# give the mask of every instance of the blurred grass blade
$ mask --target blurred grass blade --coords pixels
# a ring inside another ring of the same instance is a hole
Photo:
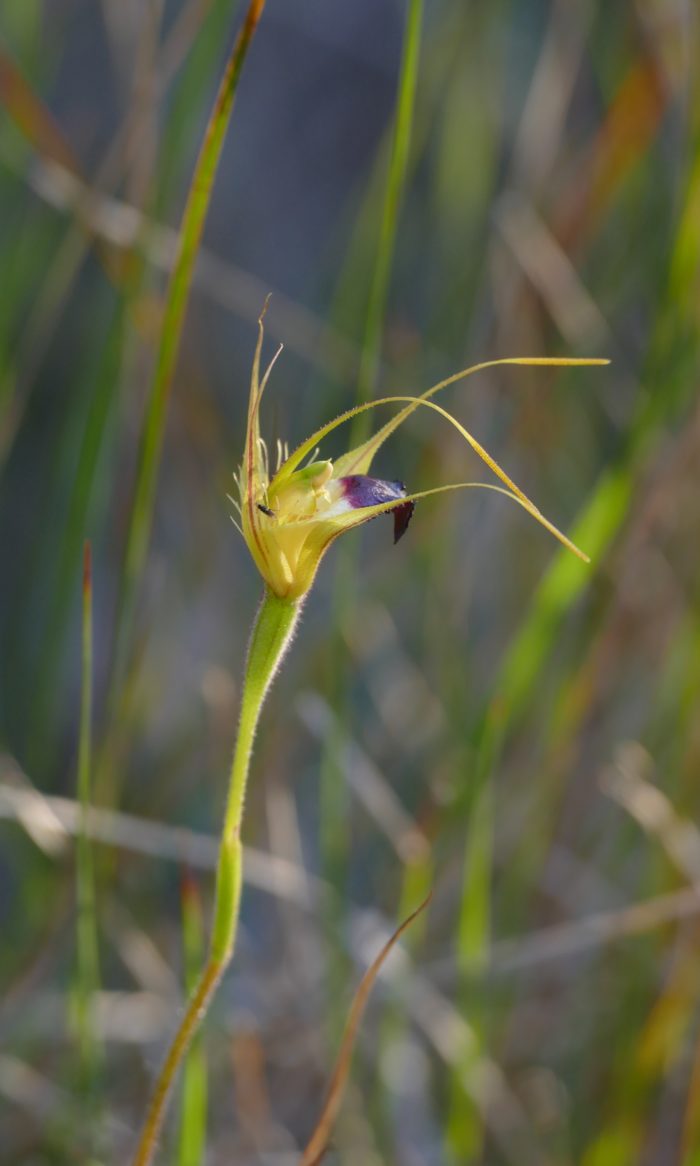
[[[78,162],[61,129],[45,105],[36,95],[30,84],[0,42],[0,102],[20,131],[41,155],[58,163],[73,173],[78,173]]]
[[[423,0],[410,0],[406,19],[393,140],[374,269],[369,295],[356,397],[359,404],[369,399],[375,388],[391,271],[395,247],[399,215],[406,182],[417,86],[421,31],[423,20]],[[367,429],[368,419],[364,418],[356,424],[356,430]]]
[[[412,134],[423,18],[423,0],[410,0],[406,14],[390,159],[383,199],[379,232],[365,318],[355,402],[361,406],[372,397],[376,385],[389,284],[395,249],[399,213],[405,190]],[[337,759],[341,745],[340,735],[344,733],[348,699],[348,675],[342,664],[342,651],[331,648],[332,670],[325,683],[331,702],[339,712],[325,746],[320,763],[321,845],[325,875],[338,887],[344,882],[347,858],[347,792],[340,776]],[[350,625],[354,607],[358,543],[342,547],[334,586],[332,628]],[[349,444],[351,449],[367,436],[370,416],[368,411],[353,418]],[[335,994],[344,979],[344,958],[339,955],[331,969],[331,995]],[[348,269],[352,258],[351,248],[344,263]],[[335,634],[338,647],[340,633]]]
[[[670,99],[670,90],[656,54],[651,53],[637,57],[624,74],[612,98],[610,106],[590,147],[588,165],[591,181],[587,187],[574,189],[558,214],[555,236],[563,241],[567,249],[580,247],[595,234],[623,184],[633,169],[647,153],[658,134]]]
[[[117,185],[131,151],[125,148],[127,143],[140,140],[143,109],[136,101],[117,131],[91,182],[87,179],[64,131],[0,43],[0,98],[15,126],[39,155],[51,184],[63,185],[60,173],[52,174],[51,162],[82,184],[73,209],[73,219],[48,267],[37,282],[39,290],[22,324],[21,338],[16,342],[18,356],[9,370],[0,370],[0,469],[8,457],[27,409],[31,391],[46,353],[55,336],[91,243],[107,276],[117,290],[123,292],[125,305],[135,294],[135,282],[129,266],[109,241],[93,229],[92,217],[98,193]],[[194,31],[193,24],[199,24],[200,14],[196,9],[185,9],[173,26],[164,44],[156,89],[159,96],[164,94]]]
[[[195,262],[211,197],[212,189],[244,62],[263,10],[266,0],[251,0],[243,26],[237,37],[227,63],[196,164],[181,224],[178,252],[166,297],[154,378],[148,399],[139,453],[136,484],[128,533],[118,626],[122,656],[128,641],[136,586],[141,575],[149,542],[155,493],[171,387],[180,345],[183,322],[190,292]],[[121,669],[118,652],[117,678]]]
[[[618,465],[604,473],[574,527],[572,537],[583,540],[594,564],[601,562],[623,526],[646,454],[660,423],[672,420],[693,388],[686,376],[685,353],[690,333],[693,361],[698,348],[694,319],[697,312],[697,274],[700,257],[700,235],[697,212],[700,205],[700,151],[696,150],[688,181],[685,203],[669,265],[667,295],[672,308],[669,316],[660,315],[650,348],[646,381],[651,384],[658,369],[663,367],[666,384],[664,393],[643,393],[630,429],[628,446]],[[538,588],[530,613],[506,654],[495,689],[510,726],[522,716],[536,687],[536,682],[563,618],[590,583],[590,574],[567,555],[557,554]],[[681,365],[682,374],[671,381],[670,374],[673,358]]]
[[[327,1151],[333,1127],[339,1110],[349,1073],[353,1051],[360,1023],[372,989],[383,964],[398,940],[429,904],[432,897],[430,893],[425,900],[400,924],[363,976],[352,1003],[336,1064],[331,1080],[327,1098],[316,1127],[301,1159],[300,1166],[318,1166]]]
[[[509,647],[496,687],[496,701],[507,717],[511,728],[524,712],[535,690],[535,681],[545,663],[562,622],[577,600],[590,585],[591,573],[570,555],[556,553],[531,602],[527,619]],[[600,563],[622,524],[629,507],[634,481],[626,467],[611,471],[603,477],[574,526],[571,538],[583,540],[593,563]]]
[[[494,690],[504,726],[511,730],[524,714],[537,687],[536,681],[550,652],[562,620],[589,586],[592,575],[569,555],[558,552],[541,581],[527,617],[505,656]],[[659,423],[668,423],[680,409],[691,388],[684,374],[666,385],[665,393],[644,393],[630,427],[628,445],[618,464],[603,474],[573,528],[572,540],[584,543],[594,565],[601,562],[621,530],[630,507],[637,479]],[[663,366],[668,383],[671,357],[685,354],[687,342],[683,332],[692,331],[693,355],[697,344],[691,313],[697,311],[697,274],[700,251],[700,233],[697,227],[697,209],[700,204],[700,153],[696,155],[690,172],[684,209],[669,266],[668,297],[673,307],[672,318],[659,317],[648,358],[647,382],[652,382],[657,369]]]
[[[198,1032],[190,1046],[184,1066],[179,1141],[178,1166],[197,1166],[205,1160],[208,1087],[206,1058],[204,1052],[202,1034]],[[194,991],[200,970],[205,960],[205,935],[202,908],[196,882],[191,875],[186,874],[182,881],[181,895],[186,989],[188,994]]]
[[[488,773],[476,774],[475,789],[467,825],[456,951],[458,972],[468,982],[477,974],[482,974],[487,966],[491,936],[493,851],[495,830],[493,781],[488,780]],[[481,1151],[483,1138],[483,1117],[474,1099],[464,1088],[464,1082],[472,1079],[477,1064],[483,1053],[486,1040],[483,1000],[472,991],[470,1002],[465,999],[466,993],[461,985],[461,1002],[468,1011],[474,1038],[473,1046],[464,1050],[459,1062],[460,1072],[453,1074],[450,1083],[450,1102],[446,1132],[447,1148],[453,1162],[460,1163],[472,1161]]]
[[[99,962],[93,862],[88,827],[91,793],[92,741],[92,578],[91,545],[86,541],[83,554],[82,610],[82,679],[78,763],[78,797],[80,805],[80,828],[77,841],[76,889],[77,899],[77,952],[76,1019],[80,1052],[82,1088],[85,1095],[94,1093],[100,1053],[92,1022],[96,995],[99,985]]]
[[[21,333],[16,342],[18,357],[9,369],[0,370],[0,471],[8,459],[29,404],[30,395],[42,362],[55,335],[92,238],[87,209],[92,194],[86,181],[86,190],[75,209],[76,219],[63,238],[49,265],[45,267],[30,309],[22,323]],[[79,161],[60,125],[0,44],[0,101],[17,129],[45,162],[54,163],[80,180],[84,180]],[[106,274],[119,291],[126,286],[121,265],[113,251],[101,239],[95,239],[95,248]],[[69,574],[72,570],[74,548],[69,548],[70,561]]]

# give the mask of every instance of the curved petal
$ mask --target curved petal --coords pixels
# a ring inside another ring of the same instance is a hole
[[[318,429],[296,448],[277,471],[276,479],[283,478],[292,473],[303,459],[314,450],[321,440],[336,428],[359,414],[385,404],[408,402],[408,406],[393,418],[365,443],[343,455],[335,463],[339,477],[352,473],[366,473],[376,452],[387,438],[410,416],[421,403],[427,403],[433,395],[455,383],[483,370],[504,365],[515,365],[541,367],[570,367],[608,365],[610,360],[599,358],[583,358],[511,357],[482,362],[461,371],[437,383],[420,395],[388,396],[353,407]]]

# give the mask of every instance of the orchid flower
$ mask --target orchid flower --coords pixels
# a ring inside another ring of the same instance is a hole
[[[240,721],[234,751],[218,861],[215,903],[208,958],[165,1059],[150,1104],[132,1166],[149,1166],[179,1065],[234,952],[240,910],[243,864],[241,833],[246,789],[254,738],[264,700],[293,635],[302,606],[326,550],[340,534],[384,513],[393,513],[395,542],[406,532],[416,501],[450,490],[482,487],[502,493],[521,506],[573,553],[586,561],[586,556],[546,518],[462,424],[432,399],[442,389],[480,370],[502,364],[553,366],[603,364],[607,361],[546,358],[509,358],[481,363],[447,378],[418,396],[391,396],[354,407],[315,431],[290,454],[280,445],[277,470],[270,476],[268,450],[260,435],[260,409],[262,397],[280,349],[260,379],[260,363],[263,341],[263,309],[253,364],[243,459],[237,476],[239,499],[231,499],[238,512],[237,524],[265,584],[264,595],[251,634],[241,699]],[[400,482],[369,476],[373,459],[385,442],[418,408],[429,408],[453,426],[495,475],[500,484],[477,482],[447,484],[412,493]],[[389,405],[399,407],[395,415],[367,440],[335,460],[318,458],[319,445],[328,434],[363,411]]]
[[[299,602],[311,587],[324,552],[339,535],[383,513],[393,512],[395,543],[405,534],[417,500],[442,492],[467,488],[485,488],[499,491],[518,503],[578,557],[587,562],[587,556],[547,519],[479,443],[451,414],[430,399],[439,391],[478,370],[503,364],[542,365],[590,365],[605,361],[544,358],[511,358],[481,363],[444,380],[418,396],[390,396],[352,408],[314,432],[290,455],[278,444],[278,467],[271,477],[268,450],[260,434],[261,399],[281,347],[260,380],[260,360],[264,336],[262,313],[252,372],[244,456],[237,478],[239,499],[231,499],[239,514],[238,526],[267,588],[277,599]],[[409,494],[402,482],[368,476],[374,457],[386,440],[412,413],[423,406],[437,412],[457,430],[500,481],[501,485],[478,482],[448,484]],[[318,458],[319,443],[336,428],[362,412],[383,405],[402,405],[401,410],[369,439],[334,461]]]

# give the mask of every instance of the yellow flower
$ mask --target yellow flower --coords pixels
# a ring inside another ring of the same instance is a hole
[[[540,512],[477,441],[452,415],[430,399],[443,388],[481,369],[503,364],[538,365],[581,365],[606,364],[605,359],[509,358],[482,363],[449,377],[418,396],[390,396],[349,410],[314,432],[290,455],[280,445],[277,470],[270,476],[268,450],[260,434],[259,413],[263,393],[281,347],[260,381],[260,361],[263,339],[264,309],[259,321],[259,334],[253,363],[244,456],[237,478],[240,501],[232,500],[240,514],[240,531],[269,590],[281,599],[300,600],[312,586],[322,556],[338,535],[383,513],[394,511],[394,542],[404,534],[418,499],[449,490],[468,488],[488,488],[503,493],[522,506],[577,556],[587,561],[587,557]],[[501,486],[472,482],[451,484],[409,494],[402,482],[372,478],[367,474],[377,451],[395,429],[421,406],[435,411],[452,424],[501,481]],[[403,405],[399,412],[367,441],[334,461],[317,458],[319,442],[332,430],[366,409],[388,404]]]

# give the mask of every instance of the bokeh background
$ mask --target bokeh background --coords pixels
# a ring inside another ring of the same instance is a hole
[[[417,88],[376,370],[365,392],[415,392],[475,361],[503,355],[610,356],[609,369],[496,369],[453,388],[442,399],[550,516],[592,555],[589,569],[567,554],[521,510],[489,492],[452,494],[419,505],[407,537],[394,549],[388,518],[342,540],[324,563],[292,651],[267,705],[255,757],[245,836],[251,848],[238,957],[215,1003],[188,1079],[189,1122],[177,1097],[162,1159],[190,1166],[208,1092],[207,1163],[292,1163],[315,1124],[354,987],[391,928],[432,887],[433,903],[388,965],[368,1010],[329,1163],[697,1166],[700,1159],[700,832],[700,531],[698,367],[700,294],[699,13],[691,0],[432,0],[422,12]],[[407,0],[269,0],[247,62],[216,182],[173,387],[152,533],[124,669],[115,669],[125,539],[166,281],[193,164],[242,5],[230,0],[2,0],[0,33],[0,1162],[11,1164],[125,1161],[189,973],[200,959],[247,636],[261,587],[225,500],[240,456],[256,319],[268,290],[267,346],[286,345],[267,392],[265,432],[293,442],[357,399],[395,123]],[[75,856],[82,546],[92,540],[95,632],[92,850],[96,870],[100,981],[89,1012],[91,1070],[78,1039]],[[414,417],[382,451],[375,470],[418,489],[483,476],[471,451],[436,415]]]

